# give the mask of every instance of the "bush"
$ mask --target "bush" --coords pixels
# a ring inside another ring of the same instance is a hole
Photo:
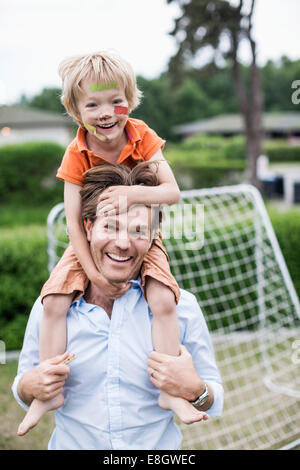
[[[299,262],[300,258],[300,212],[296,209],[292,209],[287,212],[278,212],[273,209],[269,209],[269,215],[280,246],[297,293],[300,299],[300,266]]]
[[[231,184],[240,184],[244,179],[244,170],[242,169],[245,165],[229,165],[228,162],[218,162],[218,164],[213,165],[211,164],[195,166],[186,166],[179,163],[170,164],[180,189],[184,190],[193,189],[198,189]]]
[[[46,228],[38,226],[29,226],[25,228],[2,229],[0,233],[1,246],[0,255],[0,296],[1,300],[0,307],[0,339],[4,340],[7,349],[19,349],[22,345],[24,330],[26,323],[34,301],[38,296],[42,286],[48,276],[47,263],[47,247]]]
[[[192,155],[192,160],[197,162],[208,161],[231,160],[245,161],[246,148],[245,145],[245,138],[241,136],[238,136],[230,138],[225,138],[221,136],[213,136],[200,135],[188,138],[181,143],[168,145],[166,148],[166,154],[171,161],[177,160],[175,161],[189,162]]]
[[[233,164],[233,161],[246,162],[246,141],[244,136],[238,136],[227,138],[218,135],[214,136],[199,135],[188,138],[181,143],[168,145],[165,152],[170,161],[184,162],[186,164],[191,161],[200,163],[209,161],[214,162],[224,160]],[[300,146],[291,146],[289,142],[285,140],[267,140],[263,142],[263,153],[268,156],[270,162],[300,162]]]
[[[263,147],[263,151],[268,157],[270,162],[300,162],[300,146],[292,146],[287,143],[283,141],[275,142],[277,141],[271,141],[265,143]]]
[[[55,176],[65,150],[64,147],[52,142],[34,142],[30,143],[11,145],[0,147],[0,160],[1,164],[0,183],[0,199],[1,203],[18,203],[22,204],[35,203],[41,204],[46,202],[50,205],[57,203],[63,199],[63,183],[59,180]]]

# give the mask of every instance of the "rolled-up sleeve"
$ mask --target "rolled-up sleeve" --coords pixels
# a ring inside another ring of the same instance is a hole
[[[212,343],[206,322],[202,312],[194,295],[189,294],[187,299],[183,303],[181,308],[187,309],[188,313],[188,319],[183,340],[183,343],[192,356],[194,365],[199,375],[211,388],[214,394],[214,401],[207,413],[212,416],[221,416],[222,414],[224,398],[224,389],[223,389],[221,376],[217,366]]]
[[[23,345],[20,355],[19,360],[17,375],[14,380],[12,387],[12,391],[15,398],[18,403],[27,411],[28,407],[20,398],[17,391],[19,382],[23,374],[28,371],[32,369],[39,364],[39,327],[40,321],[43,311],[43,307],[39,297],[32,308],[27,325],[24,338]]]

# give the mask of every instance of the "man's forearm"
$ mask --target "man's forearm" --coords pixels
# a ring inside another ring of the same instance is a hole
[[[30,406],[30,405],[34,398],[32,391],[32,371],[28,371],[23,374],[18,384],[17,391],[19,397],[26,405]]]

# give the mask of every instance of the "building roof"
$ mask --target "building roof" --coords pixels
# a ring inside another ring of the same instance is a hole
[[[184,136],[198,134],[239,134],[244,132],[244,123],[241,115],[237,114],[229,114],[227,115],[220,115],[204,120],[178,125],[173,128],[174,133]],[[280,112],[276,113],[263,113],[263,123],[264,131],[268,133],[282,133],[286,134],[291,133],[300,132],[300,112]]]
[[[0,127],[24,128],[37,127],[55,127],[60,126],[69,127],[75,124],[69,116],[65,116],[61,114],[47,111],[43,111],[39,109],[29,108],[14,106],[0,106]]]

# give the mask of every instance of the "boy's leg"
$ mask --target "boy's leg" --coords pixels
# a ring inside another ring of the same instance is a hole
[[[186,400],[182,398],[176,397],[170,395],[165,392],[161,391],[158,402],[160,407],[164,409],[171,410],[180,418],[180,420],[186,424],[192,424],[192,423],[204,420],[205,421],[209,419],[208,413],[198,410]]]
[[[153,314],[152,329],[152,336],[154,349],[159,352],[176,356],[179,355],[180,340],[180,336],[178,320],[176,309],[176,304],[174,295],[171,289],[152,277],[148,276],[146,281],[145,288],[147,298],[149,306]]]
[[[55,356],[64,352],[66,348],[67,338],[67,328],[66,319],[68,310],[74,298],[74,293],[70,294],[59,294],[47,295],[43,300],[44,309],[42,321],[40,327],[40,337],[39,348],[40,362]],[[51,410],[57,409],[62,406],[64,402],[64,398],[62,392],[51,400],[43,401],[36,399],[33,400],[23,420],[19,426],[17,433],[19,436],[23,436],[31,429],[36,426],[44,414]]]
[[[142,271],[142,284],[144,288],[144,294],[153,315],[152,326],[152,337],[154,349],[158,352],[178,356],[180,348],[180,334],[176,306],[179,300],[180,292],[177,284],[170,271],[168,256],[159,237],[152,246],[143,264]],[[196,409],[193,405],[183,398],[172,396],[165,392],[161,391],[158,403],[161,408],[173,410],[184,423],[189,424],[194,422],[208,419],[208,415]]]
[[[87,278],[70,245],[69,245],[62,258],[52,272],[49,279],[44,286],[41,293],[41,297],[44,307],[43,317],[40,328],[40,362],[47,359],[63,353],[66,349],[67,335],[67,328],[66,319],[68,310],[74,298],[76,292],[83,293],[88,282]],[[38,423],[41,418],[47,411],[55,409],[63,405],[64,399],[63,395],[59,394],[51,400],[45,401],[34,399],[24,419],[20,425],[18,431],[18,435],[22,436]]]
[[[152,331],[153,344],[156,351],[176,356],[179,354],[180,336],[176,306],[180,297],[180,291],[176,281],[171,273],[169,263],[169,258],[165,248],[162,243],[160,232],[158,237],[155,239],[149,251],[144,259],[141,272],[143,291],[146,299],[153,314]]]
[[[20,424],[18,428],[17,435],[21,436],[25,435],[28,431],[37,425],[44,414],[49,411],[56,409],[60,407],[64,404],[64,397],[62,393],[61,393],[56,396],[50,400],[43,401],[36,399],[33,400],[28,411],[23,420]]]
[[[40,327],[40,337],[39,346],[40,362],[42,361],[63,353],[66,349],[67,337],[67,333],[66,316],[74,297],[74,293],[69,294],[59,294],[47,295],[43,300],[44,309],[42,321]]]

